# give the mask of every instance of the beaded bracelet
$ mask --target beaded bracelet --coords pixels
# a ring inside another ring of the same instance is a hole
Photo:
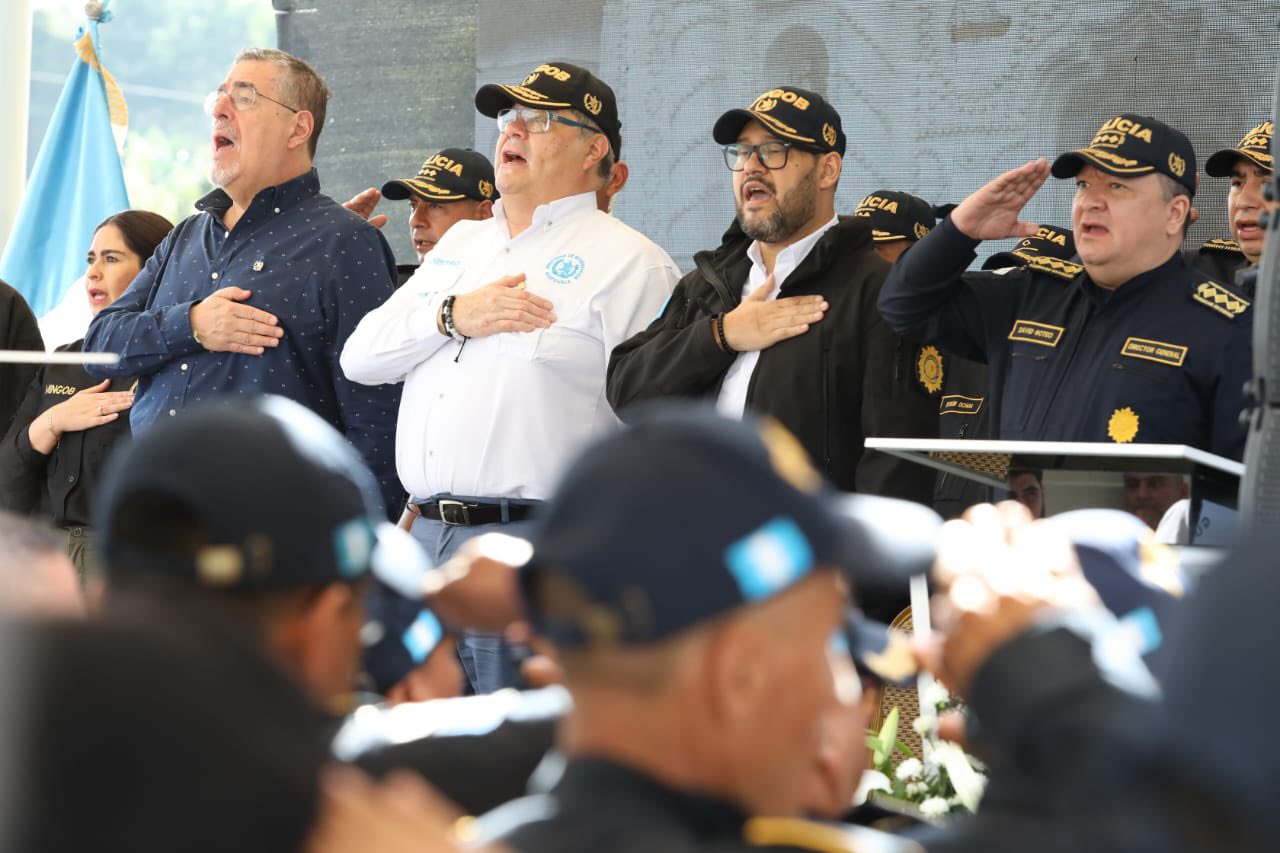
[[[469,338],[460,333],[454,324],[452,311],[456,295],[451,295],[444,298],[441,308],[441,320],[446,334],[453,338],[456,342],[463,343]]]
[[[736,352],[727,340],[724,328],[725,318],[725,314],[721,313],[715,316],[713,320],[713,328],[717,344],[722,350],[728,353],[732,353]]]

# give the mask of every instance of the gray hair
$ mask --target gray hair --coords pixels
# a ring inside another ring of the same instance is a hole
[[[286,52],[271,48],[246,48],[235,58],[236,63],[253,61],[270,63],[285,72],[275,78],[279,100],[298,110],[310,112],[314,118],[314,126],[308,142],[309,155],[314,158],[319,137],[325,123],[327,103],[332,93],[318,73],[306,62]]]

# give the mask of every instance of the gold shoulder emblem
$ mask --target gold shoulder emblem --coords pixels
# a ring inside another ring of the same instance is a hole
[[[1046,273],[1070,281],[1084,271],[1083,265],[1046,256],[1033,256],[1027,260],[1027,268],[1033,271]]]
[[[1250,302],[1237,294],[1212,281],[1205,281],[1196,286],[1192,296],[1195,301],[1229,318],[1233,319],[1246,311],[1250,306]]]
[[[1108,424],[1108,435],[1115,443],[1131,443],[1138,434],[1140,423],[1138,415],[1129,406],[1114,410]]]
[[[929,395],[934,395],[941,391],[943,382],[944,372],[943,357],[937,348],[931,345],[925,345],[920,350],[916,365],[917,380]]]

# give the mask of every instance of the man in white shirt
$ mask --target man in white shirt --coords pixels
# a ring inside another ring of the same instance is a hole
[[[373,384],[405,381],[397,428],[397,470],[420,517],[412,531],[436,559],[447,559],[465,539],[499,524],[513,533],[550,490],[567,462],[585,443],[619,425],[603,393],[607,363],[612,347],[644,328],[668,298],[679,273],[664,250],[597,207],[596,191],[607,184],[622,141],[614,91],[584,68],[559,62],[540,65],[518,85],[486,84],[476,94],[477,110],[498,120],[495,181],[501,195],[491,220],[456,222],[398,293],[362,320],[341,354],[342,367],[352,381]],[[472,689],[483,693],[514,681],[513,669],[495,637],[465,637],[459,647]]]

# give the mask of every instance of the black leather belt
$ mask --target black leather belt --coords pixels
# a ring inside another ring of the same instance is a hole
[[[451,525],[472,526],[499,523],[504,522],[502,505],[498,504],[482,504],[450,499],[438,499],[409,505],[425,518]],[[530,518],[537,508],[537,504],[508,503],[506,510],[506,522],[522,521]]]

